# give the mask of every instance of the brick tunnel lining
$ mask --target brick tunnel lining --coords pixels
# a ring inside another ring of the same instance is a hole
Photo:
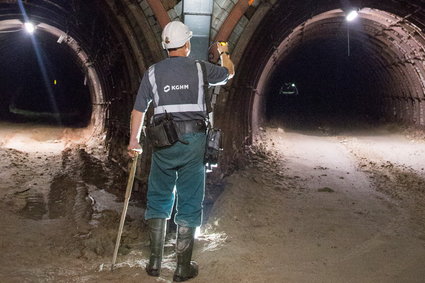
[[[105,141],[105,136],[112,154],[122,155],[122,150],[127,142],[125,138],[129,130],[128,122],[131,109],[141,76],[146,67],[163,56],[161,48],[155,48],[156,40],[141,10],[137,10],[137,5],[127,0],[115,1],[86,1],[78,0],[57,2],[49,1],[39,1],[23,2],[23,7],[29,19],[37,25],[36,33],[43,33],[52,35],[56,37],[65,36],[61,46],[68,45],[69,56],[75,58],[83,72],[87,77],[90,88],[90,101],[93,110],[90,120],[90,124],[83,131],[88,138],[101,138],[100,142]],[[0,1],[0,21],[3,25],[0,29],[19,29],[25,19],[24,12],[19,8],[18,1]],[[0,33],[0,50],[13,50],[13,41],[2,40]],[[14,21],[14,26],[7,25]]]
[[[336,10],[317,16],[293,32],[283,45],[284,49],[271,78],[265,89],[267,98],[266,113],[269,119],[274,114],[278,115],[285,109],[287,117],[291,120],[317,122],[320,117],[329,121],[342,120],[354,124],[366,117],[371,120],[391,121],[399,119],[401,122],[412,123],[420,126],[420,101],[423,96],[424,82],[419,74],[424,72],[423,63],[425,57],[421,56],[423,37],[419,36],[417,28],[411,24],[397,25],[402,19],[381,11],[364,8],[360,12],[360,19],[356,22],[347,24],[342,11]],[[279,96],[279,87],[285,79],[301,82],[300,95],[292,98]],[[413,114],[402,112],[394,114],[394,103],[390,101],[402,99],[418,103]],[[383,24],[396,25],[395,31],[390,29],[372,18],[380,17]]]
[[[156,39],[150,40],[145,35],[152,31],[141,28],[145,19],[139,16],[130,1],[95,1],[88,3],[84,1],[68,1],[58,4],[48,1],[24,2],[30,14],[40,22],[44,22],[70,33],[87,53],[95,70],[99,77],[99,83],[102,87],[102,99],[97,107],[101,108],[99,120],[105,123],[108,128],[109,141],[114,145],[123,146],[125,142],[123,136],[128,134],[127,121],[141,74],[144,68],[160,58],[161,54],[151,46]],[[257,26],[242,58],[237,64],[237,76],[231,86],[227,88],[229,94],[217,104],[217,124],[226,131],[226,152],[231,152],[242,143],[251,141],[264,115],[264,89],[267,85],[260,86],[261,75],[266,73],[265,68],[274,51],[294,30],[312,17],[341,7],[341,2],[320,0],[306,3],[299,1],[279,1],[274,4]],[[405,113],[424,111],[413,101],[423,101],[423,91],[411,78],[419,71],[414,68],[409,68],[391,61],[395,53],[391,49],[389,55],[375,56],[364,65],[382,65],[381,71],[370,74],[383,82],[391,74],[397,83],[387,89],[402,89],[401,94],[406,88],[414,89],[418,96],[401,96],[395,97],[385,96],[385,101],[399,101],[394,105],[386,103],[388,113],[395,110]],[[377,0],[362,1],[358,8],[370,7],[386,11],[414,24],[420,28],[424,28],[425,13],[416,1],[393,1],[386,3]],[[22,17],[16,9],[16,1],[0,1],[0,20]],[[386,50],[390,42],[379,40],[371,44],[371,48]],[[323,30],[318,23],[310,25],[311,29]],[[311,32],[310,39],[319,34],[321,32]],[[410,115],[400,115],[407,121]],[[419,123],[423,123],[423,114],[419,118]],[[372,27],[377,21],[369,20]],[[354,6],[361,1],[351,1]],[[341,25],[341,21],[336,21],[334,25]],[[352,40],[360,41],[360,36]],[[336,18],[326,17],[323,20]],[[105,45],[95,45],[100,42]],[[268,2],[261,5],[270,5]]]
[[[305,47],[310,42],[318,42],[322,39],[335,38],[342,41],[346,39],[345,21],[340,1],[316,1],[315,5],[298,1],[288,1],[272,6],[255,28],[253,34],[238,63],[237,75],[229,91],[227,99],[221,101],[218,108],[222,117],[219,122],[220,126],[233,135],[225,140],[225,147],[229,150],[241,144],[254,141],[259,127],[265,120],[267,96],[267,91],[270,87],[270,79],[287,56],[296,49]],[[380,108],[375,110],[390,119],[424,127],[424,84],[425,70],[424,66],[425,36],[421,30],[424,26],[425,12],[420,5],[414,1],[394,1],[387,3],[376,1],[352,1],[352,6],[342,7],[347,10],[351,7],[361,8],[360,12],[364,30],[352,33],[352,43],[363,43],[370,56],[361,59],[367,76],[372,77],[381,103]]]
[[[94,133],[98,134],[104,130],[105,118],[105,112],[101,104],[108,99],[110,79],[107,75],[107,67],[104,61],[103,46],[94,46],[100,38],[112,35],[108,29],[102,30],[103,23],[107,22],[100,11],[88,18],[90,5],[80,5],[76,2],[70,3],[36,2],[26,3],[20,8],[17,2],[9,1],[5,3],[0,1],[0,21],[4,32],[0,41],[0,47],[2,51],[2,61],[9,61],[6,57],[18,49],[15,45],[19,43],[13,35],[7,33],[7,31],[20,29],[21,22],[25,22],[27,18],[36,24],[37,28],[33,43],[38,45],[38,54],[46,50],[63,49],[56,53],[71,58],[62,62],[75,61],[80,68],[82,73],[86,77],[90,92],[90,99],[83,102],[92,104],[88,106],[81,106],[92,110],[89,126],[90,130],[86,132],[90,135]],[[64,36],[62,43],[54,48],[51,37],[58,37]],[[51,61],[60,61],[60,58],[47,58],[56,52],[50,52],[42,59],[55,59]],[[45,62],[41,62],[47,72],[51,71]],[[92,26],[92,30],[83,28],[84,24]],[[21,31],[21,37],[25,36]],[[38,66],[40,70],[43,66]]]

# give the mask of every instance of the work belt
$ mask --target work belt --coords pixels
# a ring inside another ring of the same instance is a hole
[[[188,121],[174,121],[177,130],[180,135],[183,135],[189,133],[196,133],[201,132],[205,133],[207,127],[206,126],[205,121],[201,120],[190,120]]]
[[[181,139],[182,135],[190,133],[195,133],[199,132],[206,133],[206,123],[202,120],[175,121],[167,115],[161,119],[157,121],[154,120],[146,129],[146,133],[150,141],[155,148],[161,148],[170,146],[179,141],[184,144],[189,144],[188,142]]]

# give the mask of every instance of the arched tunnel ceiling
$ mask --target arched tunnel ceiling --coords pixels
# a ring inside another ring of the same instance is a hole
[[[104,99],[104,95],[99,76],[97,71],[92,66],[93,59],[91,49],[87,46],[87,42],[80,40],[85,35],[82,33],[74,32],[68,27],[64,28],[63,23],[59,23],[55,17],[59,17],[64,16],[54,13],[54,10],[40,7],[40,10],[30,17],[26,16],[23,18],[17,13],[10,12],[1,14],[0,23],[0,49],[2,53],[0,61],[10,60],[10,58],[16,56],[15,51],[20,43],[18,37],[12,35],[11,31],[18,31],[23,28],[23,23],[27,21],[25,17],[36,25],[37,36],[27,35],[28,37],[32,37],[33,46],[36,53],[40,52],[46,37],[54,36],[58,39],[63,37],[61,44],[62,48],[81,66],[82,71],[88,79],[91,91],[91,100],[93,105],[102,103]],[[104,116],[99,108],[95,108],[92,114],[92,124],[96,125],[96,132],[100,132],[102,128]],[[30,6],[25,9],[32,10],[36,9]],[[54,9],[58,9],[58,5],[54,5]],[[38,64],[44,64],[41,59]],[[81,43],[74,38],[79,38]]]
[[[142,73],[146,67],[163,56],[156,40],[152,40],[153,31],[151,31],[142,12],[134,8],[136,4],[128,0],[116,1],[82,1],[78,0],[68,1],[63,0],[59,1],[35,0],[37,1],[0,1],[0,49],[4,58],[13,53],[15,41],[8,39],[6,31],[20,30],[26,18],[35,24],[40,36],[45,32],[53,35],[59,38],[64,37],[61,46],[69,46],[70,56],[75,57],[88,77],[90,86],[93,106],[92,126],[99,134],[104,130],[104,126],[113,121],[122,120],[113,112],[118,112],[132,104],[134,95]],[[121,114],[127,118],[129,113]]]
[[[350,42],[353,48],[360,47],[367,50],[367,55],[356,59],[354,50],[351,56],[362,63],[363,77],[372,78],[376,82],[374,88],[379,96],[397,99],[410,99],[423,100],[425,89],[425,75],[424,54],[425,37],[423,32],[425,20],[424,1],[384,1],[351,1],[351,5],[342,6],[341,1],[278,1],[268,11],[257,24],[249,42],[246,46],[238,63],[237,74],[228,98],[221,112],[225,117],[222,121],[233,121],[223,126],[227,128],[240,130],[246,138],[255,135],[264,118],[267,89],[273,74],[291,53],[310,44],[320,44],[321,40],[331,39],[341,42],[347,42],[347,31],[345,19],[346,11],[354,7],[359,8],[360,18],[350,25]]]
[[[12,1],[0,0],[0,21],[2,21],[2,29],[14,28],[18,26],[16,21],[25,22],[24,12],[28,15],[28,19],[40,28],[57,35],[65,34],[79,44],[79,49],[85,52],[88,57],[87,63],[97,66],[98,72],[107,72],[111,65],[120,64],[132,69],[127,76],[138,78],[148,65],[160,59],[163,55],[162,51],[152,38],[153,33],[146,24],[143,13],[137,10],[136,4],[128,0],[114,1],[110,0],[102,1],[98,0],[90,1],[75,0],[71,1],[49,1],[45,0],[29,1],[22,1],[23,9],[17,4],[21,1]],[[13,49],[13,42],[5,42],[0,48]],[[11,26],[5,21],[16,20]],[[136,70],[132,70],[134,63],[137,67]]]
[[[58,40],[62,35],[63,39],[63,44],[64,48],[74,60],[76,60],[91,81],[92,85],[92,97],[93,103],[100,103],[103,99],[103,95],[98,76],[96,72],[90,67],[91,61],[89,55],[85,52],[83,47],[71,36],[58,28],[42,22],[37,24],[37,29],[42,33],[35,42],[39,45],[44,41],[43,34],[44,32],[48,36],[55,36]],[[0,63],[4,60],[15,56],[15,47],[20,44],[18,37],[14,36],[7,31],[18,31],[22,29],[23,21],[16,19],[11,20],[0,20],[0,31],[5,32],[0,35],[0,50],[2,51],[2,55],[0,58]]]
[[[327,38],[332,38],[336,41],[341,40],[346,40],[348,27],[350,35],[350,41],[357,42],[361,42],[364,48],[370,50],[370,56],[363,58],[356,58],[364,61],[365,66],[375,66],[377,61],[381,61],[382,68],[387,68],[390,66],[401,66],[401,68],[396,68],[392,75],[406,77],[405,71],[413,71],[404,67],[406,64],[414,66],[418,63],[415,69],[420,73],[424,73],[424,52],[425,36],[420,34],[420,29],[394,15],[375,9],[364,8],[359,12],[360,20],[356,23],[352,23],[347,27],[344,11],[340,10],[329,11],[312,18],[299,26],[277,47],[266,66],[262,74],[263,78],[284,60],[286,56],[302,45],[309,44],[309,41],[316,41]],[[419,92],[415,91],[410,92],[409,97],[422,99],[425,87],[424,81],[420,79],[413,86],[418,86],[423,90]],[[262,89],[261,78],[258,89],[259,92]],[[365,68],[367,71],[371,68]]]
[[[217,105],[217,122],[226,131],[235,133],[226,139],[228,148],[251,139],[260,124],[268,81],[274,70],[296,50],[325,39],[346,40],[344,12],[353,7],[360,8],[361,19],[349,27],[353,51],[352,58],[356,58],[356,47],[368,50],[368,56],[359,59],[365,71],[359,78],[366,77],[375,79],[379,96],[391,99],[424,99],[424,55],[425,1],[407,0],[380,1],[376,0],[350,1],[329,0],[289,1],[256,1],[255,9],[249,11],[250,15],[244,18],[243,32],[238,31],[241,35],[234,48],[234,57],[237,64],[237,74],[233,81],[223,92],[229,92]],[[74,42],[73,52],[78,55],[86,54],[79,59],[88,70],[93,70],[98,77],[98,85],[101,89],[101,95],[94,95],[93,102],[99,106],[99,121],[110,123],[108,131],[117,139],[128,132],[127,121],[141,75],[148,66],[162,58],[164,54],[158,43],[158,33],[153,29],[155,17],[147,17],[146,1],[117,0],[67,1],[34,0],[22,2],[30,18],[39,24],[39,28],[56,35],[65,34]],[[18,1],[0,0],[0,20],[4,24],[6,20],[23,20],[22,12],[17,5]],[[0,40],[0,50],[13,50],[13,43]],[[168,4],[180,1],[161,1]],[[215,31],[220,26],[212,26]]]
[[[70,39],[67,44],[57,44],[58,36],[45,31],[40,27],[36,34],[31,35],[24,31],[0,33],[0,40],[9,42],[13,49],[2,49],[0,76],[3,82],[0,87],[0,95],[2,102],[0,106],[0,116],[10,121],[15,116],[10,113],[23,110],[34,111],[31,113],[51,113],[56,112],[69,117],[71,112],[75,119],[67,119],[69,124],[73,121],[79,125],[87,125],[91,112],[90,95],[85,80],[94,74],[89,71],[87,74],[82,70],[80,60],[76,55],[77,48],[72,49]],[[64,120],[59,118],[55,119],[59,125],[63,124]],[[81,60],[86,60],[83,55],[80,51]],[[96,94],[101,94],[101,90],[96,90]],[[0,46],[7,46],[4,41]],[[17,21],[18,28],[22,24]]]

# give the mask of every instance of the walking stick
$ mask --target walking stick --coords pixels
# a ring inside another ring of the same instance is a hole
[[[113,270],[116,262],[118,251],[120,245],[121,237],[122,233],[128,206],[134,181],[137,164],[139,153],[137,153],[133,158],[132,164],[131,166],[130,173],[126,189],[124,204],[124,205],[119,226],[118,235],[117,235],[115,247],[112,261],[111,270],[112,272]]]

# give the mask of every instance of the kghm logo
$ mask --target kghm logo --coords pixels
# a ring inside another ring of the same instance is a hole
[[[187,90],[189,89],[189,85],[166,85],[164,88],[164,92],[167,93],[171,90],[171,91],[180,90]]]

